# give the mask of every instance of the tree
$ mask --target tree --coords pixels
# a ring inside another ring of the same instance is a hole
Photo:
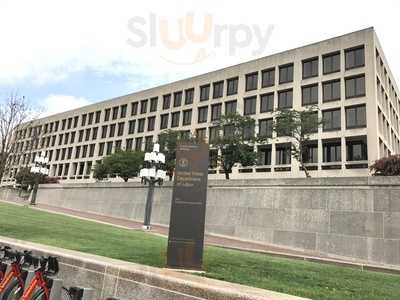
[[[176,151],[177,145],[179,141],[188,141],[194,139],[191,135],[184,132],[179,131],[175,130],[165,130],[159,135],[158,142],[160,145],[160,150],[165,156],[165,167],[171,181],[173,176],[175,168],[176,162]]]
[[[29,126],[27,122],[32,117],[32,113],[26,101],[25,97],[21,97],[16,93],[12,93],[5,99],[0,101],[0,178],[2,178],[9,158],[13,147],[15,130],[25,128]]]
[[[41,174],[35,174],[30,172],[30,168],[28,167],[22,167],[15,176],[16,183],[21,185],[22,189],[27,189],[29,185],[30,186],[32,186],[36,183],[36,178],[39,177],[39,183],[41,184],[58,183],[60,178],[56,177],[45,176]]]
[[[210,130],[210,135],[209,142],[211,147],[217,150],[216,160],[224,170],[226,180],[229,179],[229,175],[235,163],[239,163],[243,166],[255,165],[257,158],[257,154],[253,151],[255,142],[261,142],[265,141],[266,137],[256,136],[254,132],[255,124],[255,120],[247,116],[242,116],[236,113],[221,116],[221,118],[213,123],[213,127]]]
[[[291,154],[300,164],[307,178],[311,177],[306,165],[307,159],[306,157],[307,153],[307,142],[309,142],[311,135],[318,131],[318,127],[322,124],[322,120],[318,116],[318,109],[314,105],[304,110],[299,111],[291,109],[278,110],[274,120],[273,129],[275,131],[278,138],[284,136],[292,138],[291,149]]]
[[[129,178],[136,177],[139,172],[144,160],[144,153],[137,151],[118,151],[113,154],[103,159],[102,163],[96,165],[94,169],[94,178],[101,180],[107,176],[105,175],[114,174],[122,178],[126,183]]]
[[[374,176],[400,176],[400,155],[390,155],[392,156],[384,157],[375,161],[370,167],[371,173],[372,171]]]

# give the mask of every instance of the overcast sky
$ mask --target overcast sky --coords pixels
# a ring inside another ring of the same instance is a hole
[[[148,1],[112,1],[70,0],[66,1],[44,0],[30,1],[0,0],[0,96],[4,97],[11,92],[17,91],[35,103],[45,107],[47,114],[51,114],[195,75],[351,32],[372,26],[376,30],[392,70],[399,84],[400,76],[400,43],[399,36],[400,22],[398,1],[336,1],[332,2],[318,1],[207,1]],[[194,25],[191,31],[191,19]]]

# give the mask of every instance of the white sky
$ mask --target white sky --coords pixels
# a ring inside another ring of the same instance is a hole
[[[24,90],[24,85],[33,86],[31,98],[37,99],[39,95],[52,113],[75,107],[93,101],[99,101],[110,96],[89,93],[96,88],[96,79],[99,75],[122,79],[114,92],[115,96],[129,92],[220,68],[277,52],[282,51],[371,26],[375,27],[391,69],[398,82],[400,77],[399,1],[288,1],[172,1],[110,1],[72,0],[64,1],[46,0],[40,1],[0,0],[0,84],[2,91],[15,89]],[[157,45],[152,47],[148,45],[138,48],[128,45],[127,40],[136,37],[128,28],[130,18],[141,17],[149,26],[151,14],[156,20],[167,19],[171,27],[172,37],[177,37],[177,20],[184,17],[189,13],[194,13],[195,29],[201,31],[206,13],[211,16],[213,24],[235,26],[241,24],[253,26],[264,32],[272,25],[273,29],[265,51],[260,55],[252,55],[258,45],[253,34],[253,43],[229,56],[227,36],[222,39],[221,46],[216,49],[212,39],[201,45],[188,42],[184,48],[177,50],[167,50],[159,40],[160,34],[156,33]],[[78,74],[85,71],[86,91],[82,88],[72,94],[65,94],[56,88],[58,83],[68,84]],[[197,63],[181,64],[195,59],[200,48],[205,48],[205,57]],[[54,100],[58,105],[50,105]]]

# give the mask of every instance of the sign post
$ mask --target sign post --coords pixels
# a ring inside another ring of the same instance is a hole
[[[171,268],[176,268],[201,270],[202,266],[204,235],[206,204],[207,190],[208,166],[208,158],[209,154],[208,145],[204,143],[186,142],[182,142],[178,144],[176,154],[176,166],[171,208],[171,213],[168,242],[167,266]]]

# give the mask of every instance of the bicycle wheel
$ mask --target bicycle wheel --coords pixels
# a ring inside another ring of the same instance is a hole
[[[44,296],[44,292],[43,289],[40,289],[38,290],[34,293],[30,299],[31,300],[42,300],[42,296]]]
[[[69,292],[67,288],[63,287],[62,286],[61,295],[61,300],[72,300],[72,297]]]
[[[22,295],[22,290],[19,285],[17,279],[14,279],[4,291],[2,299],[5,300],[19,300]]]

